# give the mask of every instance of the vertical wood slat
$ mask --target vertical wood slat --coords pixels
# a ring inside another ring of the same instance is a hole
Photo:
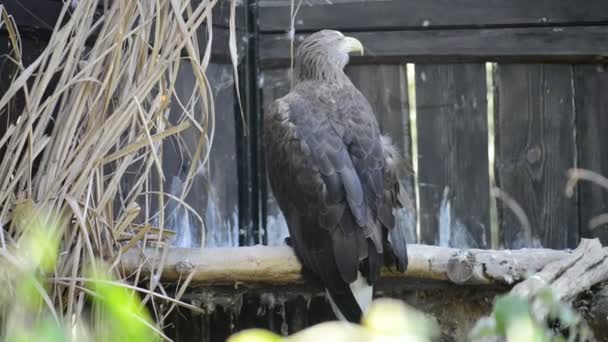
[[[406,203],[404,208],[397,211],[397,224],[407,242],[416,243],[416,213],[414,179],[411,169],[412,161],[409,114],[409,107],[406,70],[406,65],[357,65],[347,67],[346,72],[353,83],[368,100],[377,118],[382,134],[390,137],[393,143],[398,149],[403,161],[400,170],[399,178],[405,194]]]
[[[488,143],[486,77],[485,64],[425,64],[416,66],[417,129],[419,158],[418,164],[420,196],[420,209],[421,243],[446,246],[487,248],[490,243]]]
[[[574,65],[575,100],[577,121],[577,129],[578,167],[594,171],[608,177],[608,96],[604,93],[608,86],[608,69],[603,65]],[[587,238],[599,237],[603,244],[608,244],[608,226],[604,225],[591,229],[589,225],[591,219],[598,215],[608,213],[608,191],[595,184],[581,181],[578,186],[579,193],[580,219],[580,226],[581,236]]]
[[[204,210],[206,223],[206,246],[238,246],[238,233],[239,227],[238,216],[239,190],[236,155],[236,135],[240,133],[236,131],[236,122],[235,108],[236,98],[232,66],[224,64],[210,64],[207,70],[207,75],[210,80],[215,104],[215,113],[214,122],[216,131],[210,153],[208,178],[210,203]],[[194,188],[188,195],[188,200],[193,200],[202,195]]]
[[[207,75],[211,83],[215,107],[214,125],[216,131],[207,166],[194,175],[191,190],[184,200],[204,219],[204,228],[200,223],[183,205],[165,196],[165,225],[178,233],[174,242],[177,247],[201,247],[203,238],[207,247],[238,246],[238,189],[236,159],[236,140],[234,108],[234,86],[232,67],[228,65],[210,64],[207,70]],[[180,134],[180,144],[170,138],[163,142],[163,171],[166,176],[163,190],[179,198],[199,142],[201,133],[194,126]],[[183,62],[176,85],[176,92],[182,104],[187,105],[196,83],[189,63]],[[170,120],[175,120],[183,114],[177,100],[172,99]],[[193,111],[202,112],[202,102],[200,99]],[[199,157],[199,167],[201,166],[205,151]],[[155,202],[151,208],[155,211]]]
[[[507,193],[523,208],[531,224],[532,241],[526,241],[520,220],[499,199],[501,242],[505,248],[520,248],[539,244],[548,248],[559,248],[575,247],[578,240],[578,224],[576,200],[565,198],[566,171],[575,165],[575,137],[574,133],[575,115],[573,102],[572,69],[571,65],[549,65],[537,64],[533,65],[499,64],[496,75],[497,105],[496,131],[497,145],[496,162],[498,186]]]

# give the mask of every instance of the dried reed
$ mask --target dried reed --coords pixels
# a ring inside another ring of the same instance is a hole
[[[79,317],[85,304],[87,280],[84,267],[98,258],[110,263],[112,271],[130,288],[142,292],[160,320],[168,315],[157,306],[158,300],[169,301],[171,310],[177,305],[195,308],[178,300],[188,283],[188,278],[183,282],[176,298],[170,298],[156,276],[148,280],[148,289],[136,288],[143,280],[138,274],[122,274],[119,255],[131,248],[140,248],[151,240],[162,242],[168,234],[163,219],[168,194],[163,192],[162,141],[169,138],[180,144],[179,134],[193,126],[200,134],[197,150],[192,154],[188,177],[177,200],[181,202],[190,189],[195,171],[208,160],[213,133],[214,111],[209,82],[205,75],[211,52],[210,43],[200,52],[196,33],[202,23],[210,20],[211,10],[218,0],[202,0],[193,8],[190,0],[145,0],[119,1],[81,0],[74,9],[67,1],[46,49],[30,66],[22,64],[19,32],[10,15],[0,6],[0,27],[7,31],[13,49],[9,57],[19,68],[7,92],[0,97],[0,115],[7,119],[10,103],[19,96],[24,98],[25,106],[8,125],[0,141],[0,239],[3,255],[19,245],[21,233],[15,223],[22,207],[33,205],[46,208],[60,223],[61,245],[60,258],[49,281],[48,301],[57,317]],[[198,86],[190,101],[202,103],[203,112],[193,112],[201,106],[181,106],[183,112],[177,120],[169,120],[169,103],[175,92],[178,71],[182,62],[190,62]],[[156,212],[141,209],[141,203],[155,203]],[[124,179],[129,179],[130,188],[125,188]],[[207,25],[207,32],[211,35],[211,25]],[[235,47],[231,52],[235,62]]]

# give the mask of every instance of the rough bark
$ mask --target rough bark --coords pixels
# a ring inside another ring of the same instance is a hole
[[[598,239],[583,239],[577,248],[569,255],[559,260],[554,261],[546,266],[539,272],[529,277],[512,288],[511,294],[533,297],[542,288],[550,286],[556,298],[568,303],[572,302],[587,321],[596,339],[600,341],[608,341],[608,292],[605,285],[608,279],[608,248],[603,247]],[[532,310],[537,319],[541,320],[546,317],[548,308],[543,306],[534,306]]]
[[[567,302],[571,301],[579,294],[604,281],[608,278],[608,248],[604,248],[601,244],[598,239],[583,239],[574,252],[563,258],[552,262],[545,267],[539,272],[531,276],[524,281],[514,286],[510,293],[526,296],[533,296],[541,287],[551,286],[557,298]]]

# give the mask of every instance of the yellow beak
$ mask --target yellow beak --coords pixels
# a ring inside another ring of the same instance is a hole
[[[345,37],[346,43],[348,50],[349,53],[358,52],[362,55],[364,54],[364,50],[363,46],[360,41],[352,37]]]

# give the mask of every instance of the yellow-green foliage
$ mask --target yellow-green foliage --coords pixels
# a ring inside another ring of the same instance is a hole
[[[580,316],[569,304],[563,303],[556,298],[551,288],[547,287],[543,289],[530,299],[510,294],[497,298],[491,316],[479,320],[469,336],[471,342],[495,341],[497,338],[509,342],[545,342],[586,341],[590,332],[584,321]]]
[[[479,320],[469,336],[469,342],[497,341],[518,342],[549,342],[586,341],[590,333],[581,317],[567,304],[560,302],[549,287],[541,291],[530,300],[512,295],[505,295],[497,298],[491,316]],[[424,342],[437,340],[439,331],[436,322],[398,300],[380,299],[375,301],[367,314],[363,317],[361,325],[344,322],[327,322],[319,324],[287,337],[283,337],[262,329],[253,329],[242,331],[230,337],[227,342],[312,342],[321,341],[344,342]],[[542,312],[542,318],[537,317],[538,312]],[[536,310],[534,315],[532,308]]]
[[[101,318],[97,325],[94,333],[97,341],[121,341],[146,342],[158,340],[158,338],[152,329],[153,323],[149,314],[142,305],[139,297],[124,288],[116,286],[111,280],[104,267],[98,265],[91,270],[91,288],[96,294],[94,302],[102,312]]]
[[[433,341],[437,336],[438,330],[435,321],[398,300],[388,299],[379,299],[374,301],[368,313],[363,317],[361,325],[335,321],[322,323],[306,329],[288,337],[283,337],[261,329],[252,329],[243,331],[230,337],[227,342],[314,342],[318,341],[347,342],[399,342],[403,341],[414,342],[422,342]]]
[[[2,310],[2,341],[18,342],[47,341],[122,341],[145,342],[160,340],[150,316],[137,295],[112,279],[102,264],[91,265],[86,290],[92,300],[87,303],[97,314],[88,319],[81,317],[64,317],[52,304],[49,293],[50,289],[46,280],[56,266],[59,255],[61,226],[52,216],[29,201],[24,201],[16,207],[15,228],[22,232],[12,249],[0,251],[1,257],[0,270],[2,275],[1,284],[8,294],[0,297],[0,306]]]

